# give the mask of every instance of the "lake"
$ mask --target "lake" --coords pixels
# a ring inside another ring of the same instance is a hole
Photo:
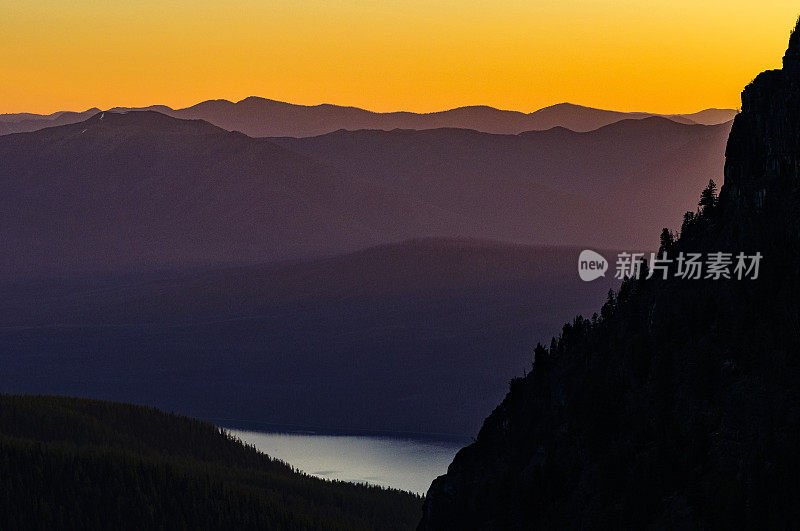
[[[422,441],[387,437],[270,433],[228,429],[230,433],[272,457],[277,458],[308,474],[322,478],[374,484],[424,494],[434,478],[445,473],[449,464],[463,444],[443,441]]]

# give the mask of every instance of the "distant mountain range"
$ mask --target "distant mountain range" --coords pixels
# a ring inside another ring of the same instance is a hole
[[[0,231],[4,249],[0,271],[42,273],[111,270],[131,271],[215,263],[241,263],[348,251],[387,240],[388,226],[403,214],[401,201],[390,201],[388,194],[366,182],[362,184],[328,166],[274,144],[217,128],[207,122],[180,120],[151,112],[101,113],[84,122],[27,133],[0,137],[2,224]]]
[[[138,108],[117,107],[109,110],[119,112],[138,110],[153,110],[176,118],[201,119],[230,131],[239,131],[253,137],[280,136],[304,137],[320,135],[343,129],[347,130],[376,129],[380,130],[411,129],[463,128],[489,133],[510,134],[561,127],[580,132],[590,131],[618,121],[661,116],[679,123],[713,125],[731,121],[738,111],[727,109],[709,109],[690,114],[663,115],[640,112],[619,112],[563,103],[544,108],[531,113],[501,110],[486,106],[471,106],[430,113],[393,112],[379,113],[358,108],[325,104],[313,106],[298,105],[256,97],[249,97],[236,103],[225,100],[208,100],[187,108],[175,109],[161,105]],[[61,112],[48,115],[38,115],[29,113],[0,115],[0,135],[18,132],[29,132],[43,128],[83,121],[101,110],[95,108],[82,112]]]
[[[417,204],[427,204],[458,221],[451,228],[457,235],[552,245],[582,245],[612,248],[650,248],[657,245],[653,238],[665,224],[677,224],[685,211],[694,207],[698,190],[708,183],[709,176],[720,172],[724,163],[724,146],[731,124],[708,126],[679,124],[663,118],[653,117],[639,120],[625,120],[582,134],[561,128],[510,135],[497,135],[454,129],[419,131],[340,131],[319,137],[270,139],[277,144],[330,165],[353,176],[392,190],[394,194],[409,194]]]
[[[100,112],[99,108],[94,108],[81,112],[59,112],[48,115],[40,115],[28,113],[0,115],[0,135],[5,134],[36,131],[44,128],[71,124],[83,121]]]
[[[463,129],[340,131],[310,138],[255,138],[198,120],[177,119],[155,111],[98,112],[82,122],[0,137],[0,346],[0,391],[58,393],[148,403],[206,418],[226,418],[231,422],[313,426],[334,430],[364,430],[467,435],[501,397],[509,376],[531,364],[531,344],[550,335],[560,322],[595,305],[615,282],[612,277],[586,285],[578,279],[574,265],[580,248],[642,250],[656,248],[655,233],[696,205],[696,191],[723,167],[723,147],[730,125],[683,124],[660,117],[623,120],[583,134],[561,127],[504,136]]]
[[[83,122],[0,138],[0,242],[0,276],[107,271],[133,271],[321,257],[416,237],[465,237],[551,245],[584,245],[608,248],[653,247],[652,234],[670,220],[677,222],[685,210],[693,207],[695,191],[723,166],[722,150],[730,124],[711,126],[679,124],[663,118],[625,120],[585,134],[560,128],[517,135],[495,135],[460,129],[340,132],[306,139],[257,139],[221,129],[204,121],[175,119],[153,111],[99,114]]]

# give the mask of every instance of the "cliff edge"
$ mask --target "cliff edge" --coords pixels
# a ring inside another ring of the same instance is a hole
[[[742,111],[735,119],[726,150],[725,183],[717,199],[712,186],[702,194],[700,209],[685,215],[679,238],[664,232],[660,250],[672,258],[682,255],[730,253],[732,278],[680,278],[677,261],[667,267],[667,274],[625,281],[617,294],[610,294],[599,315],[567,323],[548,348],[537,346],[532,372],[511,382],[508,395],[485,421],[475,442],[459,452],[445,475],[433,481],[425,501],[420,530],[459,529],[648,528],[660,529],[729,528],[792,528],[800,523],[800,506],[796,503],[800,474],[800,256],[800,19],[790,38],[782,69],[762,73],[742,92]],[[737,279],[734,268],[737,255],[762,257],[757,277]]]

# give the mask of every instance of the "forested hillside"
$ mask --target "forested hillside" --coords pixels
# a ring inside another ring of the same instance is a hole
[[[311,478],[245,445],[210,423],[138,406],[92,400],[41,396],[0,395],[0,529],[298,529],[409,529],[417,520],[421,504],[420,498],[405,492]]]

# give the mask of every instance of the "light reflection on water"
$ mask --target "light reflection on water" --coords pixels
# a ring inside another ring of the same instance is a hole
[[[236,430],[227,431],[266,454],[284,461],[303,472],[323,478],[355,482],[364,482],[424,494],[435,477],[445,473],[449,464],[462,445],[452,442],[422,441],[384,437],[321,435],[270,433]]]

